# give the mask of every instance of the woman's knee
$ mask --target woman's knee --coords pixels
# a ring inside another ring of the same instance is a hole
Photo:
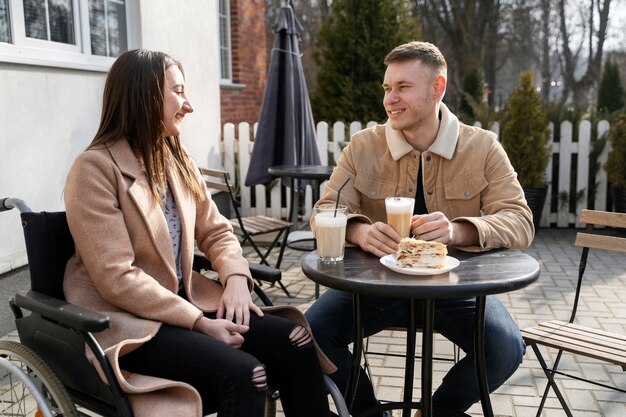
[[[297,325],[292,331],[289,336],[292,345],[298,348],[307,348],[312,346],[313,342],[312,337],[310,333],[305,327],[301,325]]]
[[[227,378],[231,383],[232,389],[237,390],[246,391],[246,390],[266,392],[267,390],[267,378],[265,366],[258,362],[245,361],[233,365]]]
[[[268,388],[266,371],[264,365],[257,365],[252,371],[252,376],[251,380],[255,388],[259,391],[265,392]]]

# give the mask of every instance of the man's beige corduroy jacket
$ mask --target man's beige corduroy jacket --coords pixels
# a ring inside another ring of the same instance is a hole
[[[452,221],[468,221],[476,226],[479,236],[479,246],[460,248],[467,251],[481,251],[497,248],[524,248],[529,246],[534,236],[534,229],[531,212],[527,205],[522,188],[504,150],[493,132],[460,123],[445,105],[441,104],[440,114],[441,122],[436,140],[427,151],[420,153],[407,142],[402,132],[392,129],[389,124],[379,125],[356,132],[344,150],[318,204],[334,203],[337,195],[336,190],[349,178],[350,182],[341,190],[341,204],[348,205],[351,221],[386,222],[385,198],[389,196],[415,197],[416,193],[419,164],[424,164],[423,175],[424,198],[428,212],[441,211]]]

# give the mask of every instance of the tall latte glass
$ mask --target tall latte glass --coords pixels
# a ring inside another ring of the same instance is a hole
[[[387,197],[385,200],[387,219],[387,223],[392,227],[403,237],[410,237],[411,221],[414,208],[414,198],[402,197]]]
[[[347,206],[339,205],[336,209],[334,204],[326,204],[315,207],[314,211],[315,221],[315,236],[319,260],[323,262],[333,262],[342,261],[344,256],[345,237],[347,220]]]

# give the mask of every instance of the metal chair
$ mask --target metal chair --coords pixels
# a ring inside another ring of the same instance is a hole
[[[274,268],[280,268],[287,241],[288,234],[294,223],[262,215],[250,216],[241,216],[239,209],[239,205],[232,187],[230,183],[230,175],[226,170],[199,168],[202,174],[206,184],[209,189],[219,190],[228,194],[235,217],[229,219],[234,231],[241,239],[241,245],[249,243],[260,258],[260,263],[269,266],[268,258],[270,254],[275,247],[279,247],[279,254]],[[261,250],[258,243],[254,240],[257,236],[276,234],[264,253]],[[275,280],[269,281],[273,286],[276,282],[286,294],[287,296],[291,297],[291,295],[281,280],[280,274]]]
[[[555,374],[568,377],[621,392],[626,394],[626,388],[606,384],[584,377],[560,371],[558,368],[563,352],[594,359],[604,362],[621,366],[622,370],[626,371],[626,334],[607,332],[574,323],[576,315],[586,267],[590,249],[622,252],[626,253],[626,235],[620,236],[612,236],[606,233],[600,234],[594,226],[601,226],[619,228],[626,228],[626,214],[589,210],[583,210],[580,217],[581,222],[587,224],[586,231],[577,233],[575,245],[583,248],[580,260],[577,285],[569,320],[565,321],[554,320],[540,323],[522,330],[522,335],[527,345],[531,346],[548,380],[536,416],[540,416],[550,389],[553,389],[567,416],[571,417],[572,413],[555,381]],[[558,353],[551,368],[546,362],[538,346],[557,349]]]

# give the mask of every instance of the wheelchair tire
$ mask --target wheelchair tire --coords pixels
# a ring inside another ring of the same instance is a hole
[[[344,398],[342,393],[331,378],[327,375],[324,375],[324,378],[327,391],[330,396],[335,407],[337,413],[339,417],[350,417]]]
[[[0,341],[0,356],[18,368],[16,372],[0,368],[0,416],[37,417],[49,415],[56,417],[81,417],[63,385],[45,362],[29,348],[19,343],[11,341]],[[43,395],[44,407],[38,406],[35,399],[39,394]],[[24,382],[23,376],[26,376],[31,384]],[[38,393],[33,393],[32,387],[36,388]],[[20,371],[21,375],[15,373]]]
[[[332,379],[327,375],[323,375],[327,393],[332,398],[330,403],[331,407],[334,405],[336,412],[339,417],[350,417],[343,395]],[[279,401],[280,396],[279,391],[270,389],[268,396],[268,400],[266,403],[266,411],[265,413],[266,417],[276,417],[276,402]]]

